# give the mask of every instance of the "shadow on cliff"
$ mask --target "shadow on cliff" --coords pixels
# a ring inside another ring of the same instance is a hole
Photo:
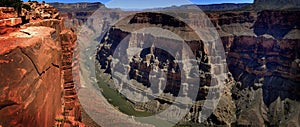
[[[120,42],[124,40],[127,36],[131,36],[131,32],[145,28],[152,27],[148,25],[160,25],[164,29],[168,30],[176,34],[181,38],[185,38],[183,34],[177,32],[172,28],[178,28],[183,29],[182,31],[188,32],[192,36],[196,36],[196,40],[189,41],[185,41],[190,47],[192,51],[194,56],[201,61],[199,66],[200,70],[205,72],[209,72],[210,68],[207,57],[204,51],[204,45],[200,38],[195,31],[192,30],[192,28],[182,21],[169,15],[164,14],[160,13],[144,12],[145,13],[138,13],[124,18],[128,25],[137,24],[144,24],[146,25],[141,25],[128,31],[123,31],[117,27],[119,22],[121,25],[124,21],[120,21],[113,26],[108,31],[103,38],[97,40],[101,42],[99,43],[105,45],[98,48],[97,55],[96,59],[97,59],[101,66],[101,69],[105,70],[104,73],[110,74],[112,73],[111,66],[111,61],[109,56],[113,56],[114,53],[117,49]],[[155,61],[158,61],[158,65],[159,69],[165,69],[168,71],[165,74],[167,78],[166,86],[163,93],[170,93],[177,97],[180,89],[181,79],[181,73],[178,64],[174,62],[175,58],[171,54],[164,50],[159,48],[144,48],[138,56],[131,59],[139,59],[143,62],[138,63],[134,62],[130,62],[129,78],[134,79],[141,83],[145,86],[150,87],[151,85],[149,80],[149,76],[151,71],[151,66],[147,66],[146,62],[147,57],[150,56],[150,65],[155,64]],[[137,35],[139,39],[138,41],[141,41],[141,39],[148,39],[143,42],[151,42],[145,45],[148,45],[154,44],[153,40],[157,42],[156,44],[164,44],[164,39],[158,38],[148,34],[148,38],[144,38]],[[200,89],[196,100],[202,100],[206,98],[208,91],[206,90]],[[200,87],[209,86],[211,80],[211,76],[206,77],[204,78],[200,84]],[[176,52],[180,46],[172,45],[175,47],[167,47],[172,49]],[[125,52],[124,57],[125,59]]]

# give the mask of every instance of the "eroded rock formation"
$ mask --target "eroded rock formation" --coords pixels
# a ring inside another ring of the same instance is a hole
[[[61,99],[61,94],[62,90],[61,85],[61,80],[60,69],[61,63],[60,42],[54,40],[59,38],[54,38],[50,35],[56,34],[54,29],[45,27],[28,27],[30,28],[23,29],[18,32],[11,33],[9,36],[1,37],[1,78],[1,111],[0,115],[1,119],[0,124],[3,126],[53,126],[55,117],[61,113],[62,104]],[[37,30],[43,30],[43,33],[33,33]]]
[[[299,44],[300,44],[298,28],[299,24],[297,17],[300,11],[263,11],[253,15],[253,20],[238,24],[242,26],[248,25],[253,27],[244,27],[236,34],[231,30],[239,30],[237,29],[233,29],[229,30],[225,29],[220,30],[225,49],[228,54],[227,59],[229,70],[237,82],[232,91],[233,96],[232,96],[235,101],[237,109],[237,124],[241,125],[262,126],[260,125],[283,126],[299,126],[299,112],[295,111],[299,109],[299,78],[300,74],[299,57]],[[220,23],[218,23],[221,28],[229,28],[237,25],[235,24],[229,25]],[[244,32],[247,34],[238,35]]]
[[[113,26],[107,33],[101,41],[98,51],[97,58],[101,66],[105,73],[112,73],[111,63],[116,56],[115,52],[119,50],[135,47],[140,48],[151,46],[142,50],[140,54],[134,54],[134,51],[129,50],[120,53],[121,57],[116,61],[127,61],[127,56],[134,56],[129,60],[128,64],[119,62],[113,67],[118,68],[117,72],[113,72],[120,84],[125,84],[119,90],[128,95],[132,95],[139,99],[135,93],[140,91],[132,88],[127,91],[123,75],[129,75],[130,80],[135,80],[138,82],[136,87],[143,89],[139,83],[146,87],[154,86],[158,85],[158,87],[151,87],[153,93],[159,93],[159,96],[153,96],[157,98],[146,103],[134,102],[135,108],[155,113],[165,110],[170,104],[179,102],[173,102],[175,97],[189,96],[185,101],[189,101],[195,95],[196,104],[192,105],[190,112],[180,123],[186,123],[191,122],[198,123],[203,116],[198,114],[205,101],[209,101],[212,107],[215,103],[217,98],[221,95],[220,90],[223,84],[227,93],[222,95],[223,100],[220,103],[220,105],[227,108],[229,112],[215,112],[213,117],[209,118],[209,122],[217,121],[222,124],[230,124],[235,121],[234,110],[235,106],[231,98],[229,87],[234,83],[232,78],[225,78],[231,75],[227,70],[227,66],[224,66],[225,58],[217,55],[209,58],[208,53],[214,54],[218,48],[211,45],[211,52],[204,48],[204,44],[194,31],[187,25],[181,21],[168,15],[157,13],[139,13],[129,17]],[[160,27],[171,31],[184,39],[185,43],[191,48],[192,54],[189,54],[188,50],[184,49],[184,46],[180,40],[176,38],[169,38],[163,34],[156,31],[150,35],[150,33],[131,33],[133,31],[149,27]],[[187,57],[193,54],[196,58],[191,63],[191,69],[187,69],[181,64],[186,64]],[[127,47],[117,47],[123,39],[129,41]],[[196,89],[197,79],[201,81],[198,92],[190,92]],[[183,88],[188,90],[180,94],[180,88],[182,83],[187,85]],[[171,112],[165,117],[176,117],[177,114]],[[205,99],[209,91],[212,95],[212,98],[207,100]],[[162,72],[167,76],[156,77]],[[118,87],[111,83],[113,87]],[[195,25],[204,25],[200,23]],[[128,68],[123,70],[119,68]],[[145,98],[139,98],[144,101]],[[210,107],[202,107],[203,108],[212,108]],[[155,48],[157,47],[165,47],[163,48]],[[194,75],[198,73],[198,77]],[[166,49],[169,49],[167,53]],[[166,83],[164,87],[164,82]]]
[[[254,126],[299,126],[299,97],[300,85],[299,76],[300,72],[299,59],[300,54],[299,49],[300,40],[299,35],[299,11],[283,10],[274,10],[270,11],[262,11],[258,12],[252,11],[212,12],[207,14],[216,28],[222,40],[227,57],[228,71],[228,77],[226,80],[225,89],[222,95],[220,102],[214,112],[204,124],[209,125],[229,125],[233,124],[237,125]],[[134,44],[135,40],[144,40],[145,33],[135,34],[130,33],[132,28],[157,27],[174,30],[178,34],[190,39],[193,38],[191,34],[184,25],[170,19],[166,20],[158,14],[150,15],[149,14],[141,15],[137,14],[128,20],[129,25],[115,25],[110,29],[106,35],[105,39],[100,41],[100,45],[97,56],[102,69],[107,73],[111,73],[110,65],[112,60],[112,56],[121,40],[128,36],[130,44],[139,46],[141,43]],[[149,49],[144,51],[143,53],[133,57],[129,65],[122,65],[127,68],[131,78],[147,87],[151,78],[150,71],[154,68],[166,68],[167,78],[171,80],[168,88],[163,92],[170,93],[176,93],[178,86],[175,81],[180,80],[179,73],[175,67],[173,62],[174,58],[159,49]],[[202,100],[205,99],[206,88],[213,79],[210,73],[213,69],[208,61],[212,60],[212,57],[205,61],[206,52],[202,45],[201,41],[192,41],[189,43],[195,52],[202,52],[202,54],[195,54],[200,61],[199,72],[204,72],[203,78],[201,84],[198,95],[198,101],[192,108],[190,112],[181,123],[198,122],[198,113],[201,109]],[[159,98],[165,101],[155,100],[160,104],[154,103],[136,103],[136,107],[145,110],[153,112],[157,112],[166,108],[166,98]],[[189,15],[189,22],[197,27],[207,23],[199,20],[199,16],[193,14]],[[169,40],[164,37],[157,37],[152,40],[161,42],[163,44]],[[227,71],[227,67],[221,67],[221,68]]]
[[[39,19],[29,19],[29,23],[23,22],[21,23],[25,25],[10,27],[5,25],[0,29],[5,31],[0,35],[0,75],[1,79],[0,86],[0,126],[24,126],[28,127],[33,126],[85,126],[81,121],[81,112],[79,108],[79,103],[76,96],[76,87],[72,84],[74,80],[79,79],[72,75],[72,72],[77,72],[76,68],[71,68],[77,65],[73,61],[73,52],[75,48],[76,34],[72,31],[64,27],[63,19],[53,17],[48,19],[40,15]],[[56,9],[48,5],[35,3],[36,9],[46,14],[45,10],[51,11]],[[57,12],[53,11],[54,16]],[[27,16],[32,16],[29,13]]]

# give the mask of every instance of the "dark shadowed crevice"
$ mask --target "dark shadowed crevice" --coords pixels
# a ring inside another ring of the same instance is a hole
[[[15,105],[19,105],[15,102],[10,100],[3,100],[5,101],[1,101],[0,104],[0,110],[2,110],[4,108]]]
[[[60,68],[60,66],[54,63],[52,63],[52,67],[53,66],[57,68]]]

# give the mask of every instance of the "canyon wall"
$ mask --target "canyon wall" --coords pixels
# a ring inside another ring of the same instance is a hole
[[[60,11],[62,17],[64,17],[65,21],[65,26],[69,28],[76,29],[80,26],[84,24],[88,19],[97,9],[101,8],[105,8],[105,6],[101,3],[98,2],[94,3],[49,3],[56,8]]]
[[[56,16],[52,17],[54,18],[48,19],[41,18],[33,19],[29,18],[29,23],[16,24],[12,27],[5,25],[1,27],[2,32],[0,36],[0,43],[1,47],[0,58],[0,75],[1,79],[0,86],[0,126],[22,126],[26,127],[37,126],[85,126],[81,121],[81,112],[79,108],[80,105],[77,99],[75,86],[72,84],[74,79],[78,79],[71,74],[75,71],[78,71],[71,68],[76,65],[73,61],[73,51],[75,48],[76,34],[72,31],[64,27],[64,21]]]
[[[299,126],[300,117],[299,108],[299,84],[300,62],[299,58],[300,54],[299,49],[300,40],[299,25],[299,2],[294,0],[284,1],[278,0],[274,1],[262,0],[255,0],[253,5],[244,4],[238,5],[227,4],[223,5],[226,11],[206,12],[219,34],[225,48],[227,67],[220,68],[227,71],[228,77],[225,83],[225,88],[221,99],[215,111],[204,124],[209,125],[234,125],[257,126]],[[188,40],[188,38],[193,38],[186,26],[182,26],[179,22],[161,18],[157,15],[137,15],[130,18],[125,26],[119,25],[114,25],[105,36],[103,41],[98,39],[100,43],[97,55],[102,70],[107,73],[111,73],[110,64],[112,60],[111,56],[121,39],[127,36],[130,37],[129,41],[134,45],[140,45],[133,40],[139,39],[142,40],[149,39],[164,43],[178,40],[170,39],[163,37],[145,37],[145,33],[131,34],[132,27],[142,28],[143,27],[157,27],[168,26],[164,28],[176,31],[180,35],[185,36],[199,60],[201,77],[201,86],[198,93],[198,102],[192,108],[190,112],[187,116],[181,123],[192,123],[194,124],[199,122],[199,112],[205,98],[210,82],[215,82],[211,75],[212,65],[208,62],[212,59],[207,57],[207,53],[203,47],[203,43],[199,40]],[[135,56],[126,67],[129,68],[130,79],[138,81],[136,83],[149,87],[150,69],[157,68],[164,70],[167,74],[168,86],[164,92],[176,96],[180,82],[180,73],[172,56],[163,50],[156,48],[153,49],[149,48],[144,50],[142,54]],[[71,22],[67,25],[82,25],[86,20],[91,31],[98,31],[97,27],[93,27],[94,18],[88,19],[96,9],[93,3],[91,9],[87,9],[88,5],[65,5],[56,3],[62,11],[65,9],[64,17],[68,17]],[[165,109],[171,98],[159,98],[150,103],[135,103],[135,108],[156,113]],[[207,22],[202,20],[201,16],[190,11],[185,11],[191,6],[181,6],[185,10],[182,14],[183,20],[195,26],[202,26],[207,25]],[[108,22],[102,26],[109,27],[109,21],[118,19],[124,12],[115,11],[106,15]],[[76,12],[68,12],[71,7],[75,8]],[[233,8],[237,10],[231,11],[227,11]],[[177,8],[170,7],[164,10]],[[213,8],[217,5],[206,7]],[[170,48],[175,49],[176,45]],[[146,19],[150,17],[153,19]]]
[[[229,70],[237,83],[232,89],[232,97],[235,102],[237,108],[236,113],[238,125],[244,125],[259,126],[263,125],[276,126],[299,126],[299,99],[300,81],[299,79],[300,73],[299,54],[300,42],[298,25],[300,25],[299,19],[296,15],[300,15],[300,11],[263,11],[256,13],[258,14],[253,13],[249,15],[239,16],[240,17],[250,17],[255,20],[235,20],[235,23],[232,22],[230,17],[223,19],[221,23],[220,20],[216,21],[220,29],[222,38],[227,55],[227,61]]]
[[[54,124],[55,117],[62,112],[62,102],[61,98],[62,90],[60,69],[61,63],[61,49],[60,43],[54,35],[57,34],[55,29],[44,27],[28,27],[30,28],[23,29],[18,32],[11,33],[9,36],[1,37],[1,62],[0,66],[1,74],[1,110],[0,117],[1,119],[0,124],[3,126],[53,126]],[[40,30],[45,31],[42,33],[36,33],[35,30]]]
[[[226,70],[228,75],[220,102],[212,114],[204,124],[209,125],[234,125],[257,126],[299,126],[299,93],[300,89],[299,84],[300,68],[299,59],[300,53],[298,49],[300,48],[299,27],[299,11],[287,10],[267,10],[265,11],[239,11],[217,12],[208,12],[207,14],[216,28],[221,38],[226,55],[227,67],[222,67],[216,70]],[[206,97],[207,87],[213,87],[208,84],[214,81],[210,73],[212,70],[212,64],[208,62],[213,58],[207,58],[207,53],[201,41],[195,41],[192,33],[181,23],[165,18],[158,13],[156,14],[135,15],[126,20],[122,23],[114,25],[100,42],[97,55],[98,60],[105,73],[111,73],[111,69],[110,64],[112,60],[112,55],[117,49],[119,42],[127,36],[129,36],[129,45],[141,46],[140,42],[134,40],[147,40],[145,33],[133,34],[130,32],[145,27],[160,27],[171,30],[180,35],[188,42],[200,63],[199,70],[201,81],[196,104],[192,108],[190,112],[181,123],[195,123],[199,122],[199,113],[202,104]],[[180,74],[174,63],[174,58],[167,53],[159,49],[152,49],[150,48],[143,51],[140,55],[134,56],[129,65],[125,65],[129,74],[130,79],[133,79],[147,87],[150,86],[149,81],[151,78],[150,71],[154,68],[159,68],[166,69],[167,79],[170,79],[164,92],[176,96],[180,83],[176,82],[181,80],[179,76]],[[166,103],[171,100],[167,98],[159,98],[157,101],[160,105],[153,103],[135,103],[136,108],[156,113],[166,108]],[[207,22],[200,20],[200,16],[191,12],[187,21],[193,25],[198,26],[204,26]],[[163,44],[175,40],[164,37],[153,37],[153,40]],[[182,51],[178,54],[185,54]],[[174,45],[173,48],[179,45]],[[128,52],[121,55],[126,55]]]
[[[197,34],[193,31],[191,27],[179,20],[168,15],[157,13],[139,13],[126,17],[111,28],[100,42],[97,53],[97,59],[105,73],[113,73],[113,77],[117,79],[117,84],[121,84],[123,94],[135,96],[137,98],[140,91],[133,88],[128,88],[127,82],[122,79],[123,75],[128,75],[130,80],[137,80],[132,84],[138,89],[151,88],[151,93],[146,95],[158,95],[153,97],[156,99],[144,103],[132,101],[134,108],[154,113],[158,113],[165,110],[173,103],[180,105],[186,105],[181,102],[174,102],[174,98],[184,96],[188,96],[185,101],[196,100],[196,102],[192,105],[189,113],[180,122],[181,124],[192,123],[198,123],[206,115],[201,116],[200,111],[204,108],[210,109],[212,105],[216,105],[220,96],[222,95],[218,110],[223,110],[227,109],[226,112],[214,112],[206,123],[217,122],[221,124],[232,124],[235,120],[235,106],[230,95],[230,87],[234,82],[229,71],[227,71],[227,65],[221,62],[225,62],[225,56],[218,55],[218,46],[210,45],[210,52],[205,48],[204,43]],[[169,30],[181,37],[186,44],[191,48],[192,54],[188,53],[188,50],[182,48],[185,47],[180,39],[176,38],[168,38],[163,31],[154,31],[153,33],[133,32],[139,29],[157,27]],[[112,72],[111,63],[118,54],[113,53],[119,50],[133,48],[131,47],[142,48],[143,50],[139,53],[135,55],[133,50],[127,50],[119,54],[121,58],[116,61],[127,61],[127,56],[133,56],[133,58],[129,57],[128,64],[120,62],[114,63],[114,72]],[[186,64],[187,56],[196,56],[190,67],[191,70],[179,65]],[[118,46],[122,40],[128,41],[128,45],[119,47]],[[187,84],[182,88],[189,90],[182,93],[180,91],[181,84]],[[166,117],[175,118],[177,114],[171,112]],[[224,87],[224,95],[220,92],[222,87]],[[110,84],[114,89],[119,85]],[[209,106],[205,105],[206,101],[210,102]],[[207,99],[208,92],[212,97]],[[145,98],[140,97],[143,102]],[[144,49],[145,46],[151,47]],[[199,77],[195,76],[198,72]],[[196,19],[202,16],[198,15]],[[156,47],[164,47],[163,49]],[[169,49],[167,53],[166,49]],[[164,73],[164,75],[159,73]]]
[[[82,122],[82,118],[79,100],[78,101],[77,91],[80,87],[75,85],[75,81],[78,85],[79,81],[79,66],[77,58],[79,57],[77,53],[76,54],[77,48],[76,42],[77,38],[76,34],[72,31],[68,29],[65,30],[61,32],[62,52],[62,71],[64,92],[63,96],[64,104],[64,108],[63,117],[64,115],[66,121],[64,126],[68,127],[69,126],[85,126]]]

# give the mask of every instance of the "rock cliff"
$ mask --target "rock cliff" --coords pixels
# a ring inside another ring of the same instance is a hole
[[[150,86],[153,93],[164,93],[154,97],[157,99],[144,103],[133,101],[135,108],[147,111],[154,113],[158,113],[166,109],[173,102],[174,97],[181,97],[180,92],[179,92],[182,82],[188,84],[187,89],[192,90],[197,88],[194,85],[195,78],[194,74],[199,73],[200,74],[198,78],[201,81],[198,93],[194,92],[182,93],[191,96],[188,100],[195,96],[196,103],[192,105],[190,111],[185,118],[179,122],[183,124],[191,122],[198,123],[201,119],[201,114],[199,114],[201,108],[204,104],[208,93],[211,92],[213,99],[208,99],[212,106],[216,102],[214,99],[222,95],[218,93],[223,85],[225,86],[225,91],[229,91],[230,86],[234,83],[232,78],[224,78],[231,75],[227,70],[227,67],[215,61],[225,61],[225,57],[219,56],[209,57],[207,53],[212,53],[218,48],[211,46],[212,52],[208,52],[203,43],[190,27],[183,22],[175,18],[172,18],[168,15],[157,13],[139,13],[132,16],[128,16],[123,21],[116,24],[110,29],[104,38],[100,42],[97,55],[97,59],[105,73],[112,73],[111,62],[113,61],[112,56],[118,48],[119,43],[127,36],[129,36],[128,47],[120,47],[123,48],[134,47],[141,48],[146,45],[152,45],[153,48],[143,49],[140,54],[132,54],[133,51],[122,52],[122,56],[120,60],[125,60],[126,56],[133,56],[127,65],[120,65],[120,68],[125,67],[129,70],[122,70],[114,73],[118,73],[118,75],[114,75],[120,84],[126,84],[126,82],[122,81],[122,75],[126,75],[127,71],[129,75],[130,80],[134,80],[138,81],[135,85],[140,89],[141,85],[149,88]],[[160,27],[172,31],[182,38],[188,45],[191,49],[196,60],[196,65],[191,66],[192,70],[184,70],[180,65],[184,60],[179,60],[191,55],[185,50],[178,50],[184,48],[180,40],[176,38],[169,38],[158,32],[151,36],[150,33],[132,33],[136,30],[150,27]],[[235,106],[231,98],[230,94],[223,94],[220,103],[220,107],[226,107],[228,112],[215,112],[208,122],[218,122],[222,124],[230,124],[235,121]],[[124,90],[126,94],[134,93],[137,91],[131,88],[129,93]],[[165,73],[166,76],[157,77],[159,73]],[[175,117],[176,114],[169,113],[168,117]],[[156,48],[158,45],[166,48],[165,49]],[[195,21],[195,25],[204,25],[200,23],[197,24]],[[196,15],[197,19],[202,15]],[[172,52],[172,55],[164,49]],[[155,77],[150,73],[156,73]],[[153,85],[160,85],[153,88]],[[116,87],[113,83],[111,87]],[[170,43],[174,43],[176,44],[167,45]],[[184,74],[184,78],[180,77]],[[195,69],[199,66],[198,70]],[[222,74],[226,71],[225,75]]]
[[[0,115],[1,119],[0,124],[3,126],[53,126],[54,124],[55,117],[62,112],[62,104],[61,95],[62,91],[60,69],[61,63],[60,42],[54,40],[59,39],[51,35],[56,34],[54,29],[45,27],[28,27],[30,28],[23,29],[18,32],[10,33],[9,36],[1,37],[1,76],[1,111]],[[46,31],[43,33],[36,33],[35,30],[41,30]]]
[[[78,71],[71,68],[77,64],[73,64],[73,52],[77,35],[72,31],[64,27],[63,20],[56,16],[52,17],[52,12],[48,20],[43,16],[32,19],[31,14],[27,14],[29,22],[21,19],[21,24],[16,24],[12,27],[5,25],[0,28],[4,31],[0,37],[0,75],[1,79],[0,86],[0,126],[23,126],[27,127],[34,126],[85,126],[81,121],[81,112],[79,108],[79,103],[77,99],[75,87],[73,84],[74,79],[79,79],[72,75],[72,72]],[[36,5],[39,10],[45,12],[44,9],[49,11],[53,7],[44,7],[43,4],[33,3],[24,3],[31,5]]]
[[[299,50],[300,46],[299,29],[300,21],[298,17],[300,11],[290,10],[268,10],[264,11],[243,11],[209,12],[207,14],[218,31],[223,43],[227,58],[227,63],[228,67],[222,67],[216,70],[228,70],[228,79],[226,79],[225,88],[223,95],[219,104],[213,114],[204,124],[209,125],[233,125],[256,126],[299,126],[299,83],[300,69],[299,58],[300,54]],[[204,57],[207,55],[201,41],[195,41],[187,27],[177,21],[169,20],[164,20],[164,16],[157,14],[150,14],[140,15],[138,14],[125,21],[126,25],[122,23],[113,26],[108,32],[104,40],[100,40],[100,45],[98,49],[97,58],[101,66],[105,73],[111,73],[110,64],[112,60],[111,56],[116,49],[119,42],[127,36],[130,36],[130,45],[138,45],[133,39],[145,40],[145,34],[131,34],[132,28],[155,27],[160,27],[171,30],[180,35],[187,40],[200,61],[199,71],[201,75],[201,87],[199,88],[198,101],[193,107],[182,123],[197,123],[199,114],[197,114],[201,108],[202,101],[206,97],[207,87],[213,87],[207,84],[214,81],[211,75],[212,66],[209,62],[211,58]],[[165,93],[170,93],[175,97],[177,92],[180,79],[180,73],[174,62],[174,58],[167,53],[158,49],[152,49],[150,48],[142,52],[140,55],[134,56],[129,65],[123,65],[129,69],[130,79],[133,79],[147,87],[151,78],[150,72],[154,67],[165,69],[168,81]],[[171,101],[167,98],[160,98],[156,101],[161,105],[155,105],[158,103],[135,103],[136,108],[157,113],[165,108],[166,102]],[[190,17],[188,22],[196,26],[201,26],[204,22],[200,20],[199,16],[191,13],[186,15]],[[164,43],[170,41],[164,37],[155,37],[152,40]],[[168,47],[173,49],[175,47]],[[183,52],[178,54],[184,54]]]
[[[243,125],[260,126],[264,125],[275,126],[299,126],[299,112],[295,111],[299,109],[299,78],[300,74],[299,57],[300,53],[298,50],[300,42],[298,29],[299,23],[296,15],[298,15],[300,11],[277,11],[261,11],[256,14],[252,13],[252,20],[244,20],[238,24],[233,23],[225,24],[220,22],[217,24],[221,27],[220,31],[226,52],[227,52],[227,61],[229,69],[237,83],[232,90],[232,97],[235,101],[236,107],[237,125]],[[240,25],[240,30],[235,28]],[[225,20],[230,20],[230,18],[225,18]],[[236,31],[236,33],[231,31]]]
[[[221,67],[215,71],[222,69],[228,71],[228,77],[224,86],[226,86],[219,104],[213,114],[204,124],[207,125],[217,125],[266,126],[299,126],[300,116],[299,107],[300,75],[300,53],[298,49],[300,48],[299,11],[299,1],[295,0],[281,1],[255,0],[254,5],[243,4],[239,5],[229,4],[222,5],[226,11],[210,12],[206,13],[216,28],[221,38],[227,57],[227,67]],[[119,42],[125,37],[129,35],[133,46],[138,44],[134,39],[151,39],[157,41],[163,42],[175,41],[172,39],[168,39],[164,37],[152,37],[146,38],[143,33],[131,34],[132,27],[163,27],[175,31],[189,42],[199,60],[201,76],[201,86],[199,89],[197,101],[192,107],[189,114],[180,123],[199,123],[199,113],[207,92],[208,83],[216,81],[211,75],[212,65],[207,62],[212,59],[206,57],[207,53],[201,41],[194,38],[187,27],[180,25],[180,21],[169,20],[165,19],[160,15],[146,14],[148,15],[136,15],[127,20],[126,25],[122,24],[116,25],[108,31],[103,40],[97,40],[101,42],[97,53],[97,58],[104,72],[110,73],[111,56]],[[150,77],[151,77],[150,70],[154,68],[158,68],[165,71],[168,81],[166,89],[163,92],[172,94],[148,103],[135,103],[135,108],[152,112],[157,113],[165,109],[173,96],[177,96],[180,78],[180,73],[176,67],[176,62],[172,56],[163,50],[156,48],[147,48],[141,54],[136,56],[125,66],[129,68],[130,79],[135,80],[144,86],[149,87]],[[63,16],[69,18],[67,24],[71,26],[75,23],[75,27],[89,21],[86,19],[98,8],[103,6],[99,4],[62,4],[54,3],[53,5],[64,11]],[[188,22],[196,26],[202,26],[204,22],[201,19],[199,15],[187,11],[182,13],[183,19],[188,18]],[[124,12],[116,12],[106,16],[109,18],[117,18]],[[88,26],[93,31],[98,28],[93,28],[92,23]],[[217,5],[206,7],[211,8],[219,9]],[[69,8],[75,8],[76,12],[70,12]],[[73,88],[73,83],[67,83],[67,88],[69,85]],[[181,48],[174,45],[171,49]],[[190,6],[182,6],[186,10]],[[227,11],[236,8],[236,11]]]

